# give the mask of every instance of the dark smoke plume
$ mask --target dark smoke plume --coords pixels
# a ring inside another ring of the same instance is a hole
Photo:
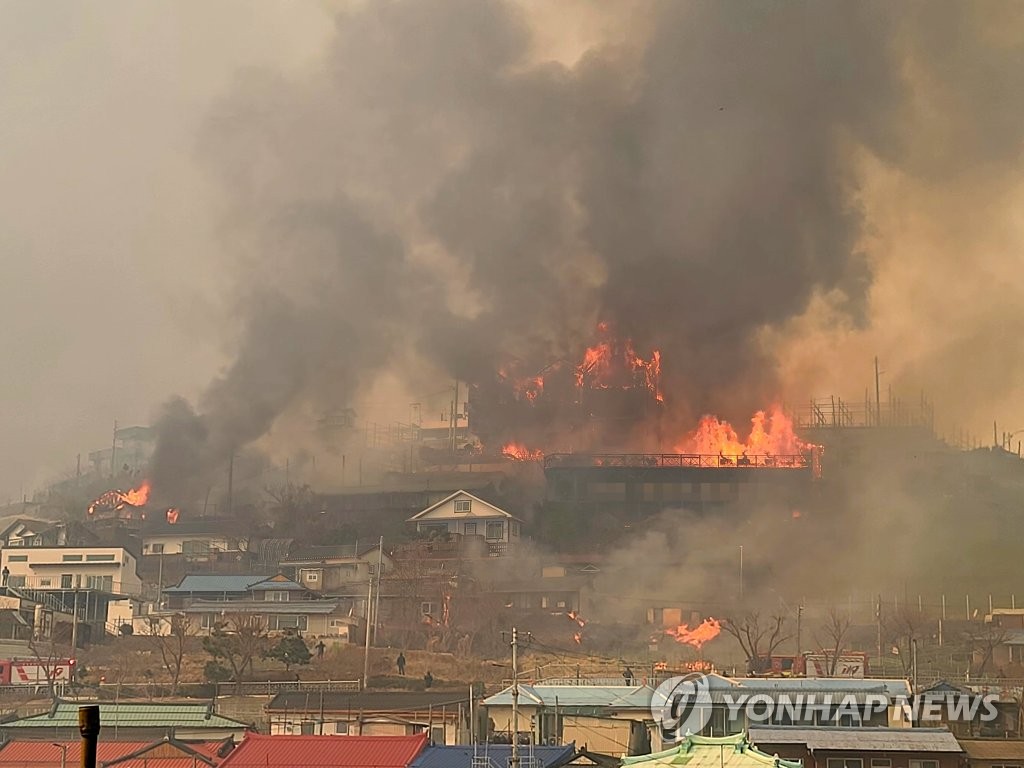
[[[814,296],[829,294],[846,320],[862,324],[873,273],[860,245],[866,230],[858,192],[858,159],[865,156],[936,183],[976,160],[990,162],[1020,145],[1021,126],[1011,81],[1020,78],[1020,46],[993,46],[981,18],[987,4],[794,2],[766,4],[651,2],[651,35],[620,47],[591,49],[573,65],[535,61],[529,19],[518,5],[494,0],[419,0],[374,3],[338,16],[336,38],[316,75],[289,82],[267,72],[249,73],[205,125],[201,150],[230,197],[226,240],[237,254],[239,335],[236,361],[210,388],[194,413],[178,402],[168,409],[156,460],[157,486],[189,482],[225,461],[233,450],[265,434],[282,411],[305,399],[325,408],[353,403],[379,372],[421,360],[468,382],[484,381],[512,357],[534,371],[560,358],[576,359],[599,320],[609,321],[641,349],[662,349],[667,410],[682,425],[708,410],[741,419],[781,395],[772,357],[758,344],[759,334],[804,313]],[[1006,97],[1002,109],[971,114],[980,77],[986,91]],[[991,117],[998,142],[986,142],[976,122]]]

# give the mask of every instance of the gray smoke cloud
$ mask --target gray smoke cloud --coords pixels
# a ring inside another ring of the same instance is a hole
[[[662,349],[668,414],[682,425],[706,410],[741,419],[783,394],[772,356],[760,343],[761,333],[803,315],[814,298],[828,294],[835,312],[854,327],[867,324],[872,268],[862,246],[866,230],[858,164],[864,156],[934,185],[978,162],[993,172],[1020,147],[1019,101],[1010,97],[1021,74],[1019,34],[1010,45],[993,46],[987,13],[1006,7],[982,4],[793,2],[784,4],[654,3],[643,7],[651,18],[625,46],[591,48],[573,65],[536,60],[529,20],[521,6],[495,0],[422,0],[373,3],[338,15],[335,37],[317,72],[296,79],[261,70],[249,73],[210,116],[202,132],[201,154],[231,199],[224,226],[239,284],[235,305],[240,327],[235,361],[210,387],[194,412],[179,402],[167,412],[155,464],[157,488],[193,481],[224,463],[231,452],[265,434],[281,414],[302,400],[333,408],[353,403],[382,371],[404,366],[410,374],[430,367],[475,383],[513,356],[536,370],[558,357],[575,358],[603,319],[643,349]],[[188,441],[175,436],[176,424],[187,424]]]

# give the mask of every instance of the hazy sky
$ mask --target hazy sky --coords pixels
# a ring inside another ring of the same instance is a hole
[[[0,500],[19,497],[64,468],[73,470],[76,453],[106,447],[114,418],[124,425],[149,422],[154,406],[173,392],[193,396],[219,367],[224,351],[219,325],[216,219],[218,202],[215,189],[196,160],[195,143],[201,121],[245,66],[268,66],[278,70],[300,70],[317,57],[333,27],[322,3],[255,3],[244,0],[88,3],[0,1],[0,342],[4,365],[0,388]]]
[[[75,455],[109,446],[111,424],[147,423],[170,394],[197,401],[243,348],[259,352],[276,319],[248,325],[236,314],[239,229],[276,259],[275,243],[265,244],[263,214],[315,203],[313,220],[336,225],[342,196],[356,213],[336,228],[352,251],[377,244],[371,221],[398,238],[383,245],[415,251],[428,224],[434,240],[467,264],[492,260],[480,283],[508,301],[526,253],[543,265],[583,239],[621,269],[612,289],[644,274],[658,288],[679,242],[708,246],[708,264],[721,262],[720,239],[742,233],[732,249],[763,271],[746,292],[710,307],[719,314],[754,306],[739,346],[697,335],[692,360],[723,347],[721,379],[736,364],[775,366],[781,390],[792,401],[833,393],[861,398],[877,353],[890,382],[912,399],[922,387],[937,399],[943,428],[958,424],[989,435],[993,417],[1007,430],[1024,428],[1024,316],[1021,91],[1024,87],[1024,12],[1018,2],[760,4],[750,17],[730,3],[526,1],[533,38],[502,3],[372,4],[336,22],[342,2],[223,0],[100,3],[0,0],[0,347],[5,365],[0,387],[0,500],[17,497],[74,468]],[[790,240],[766,241],[755,236],[775,220],[811,221],[824,200],[820,237],[835,238],[862,271],[830,271],[795,293],[786,312],[773,312],[772,290],[783,296],[803,277]],[[302,292],[321,288],[318,230],[307,221],[281,241],[312,257]],[[340,294],[378,309],[345,267],[320,308],[328,321]],[[535,210],[555,215],[536,226],[545,250],[522,245],[520,219]],[[692,279],[695,299],[751,271],[727,261],[720,280]],[[778,186],[804,164],[814,172],[786,192]],[[308,365],[317,388],[333,389],[335,379]],[[579,226],[577,203],[590,207],[592,228]],[[618,295],[623,316],[645,303]],[[842,20],[863,13],[860,39]],[[720,156],[697,150],[690,137],[703,138]],[[494,233],[506,223],[506,259]],[[281,381],[284,405],[300,403]],[[661,243],[665,264],[646,261]],[[279,288],[274,270],[260,287]],[[594,40],[620,47],[587,51]],[[269,379],[249,377],[258,394]],[[749,344],[755,325],[763,348]]]

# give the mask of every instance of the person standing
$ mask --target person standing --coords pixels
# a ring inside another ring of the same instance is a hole
[[[404,653],[400,652],[399,656],[398,656],[396,661],[398,672],[400,676],[404,676],[406,667],[406,659]]]
[[[321,639],[316,646],[317,656],[318,660],[323,658],[326,647],[322,639]]]

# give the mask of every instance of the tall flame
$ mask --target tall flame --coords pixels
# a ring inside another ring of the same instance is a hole
[[[597,327],[598,333],[606,337],[584,351],[583,358],[575,371],[576,386],[580,388],[587,387],[601,389],[617,386],[628,388],[641,382],[655,397],[658,402],[665,402],[660,387],[661,355],[659,350],[652,350],[650,359],[646,359],[637,353],[631,339],[627,338],[621,341],[611,335],[609,324],[602,322]]]
[[[792,421],[778,405],[766,411],[757,411],[751,421],[751,432],[745,441],[741,440],[732,425],[713,416],[707,415],[702,418],[697,427],[675,446],[674,450],[679,453],[709,455],[740,456],[744,454],[781,456],[803,454],[815,447],[801,440],[795,433]]]
[[[677,627],[665,629],[665,633],[680,643],[689,645],[699,650],[707,642],[718,636],[721,631],[721,625],[719,621],[709,617],[696,627],[691,630],[686,624],[682,624]]]

